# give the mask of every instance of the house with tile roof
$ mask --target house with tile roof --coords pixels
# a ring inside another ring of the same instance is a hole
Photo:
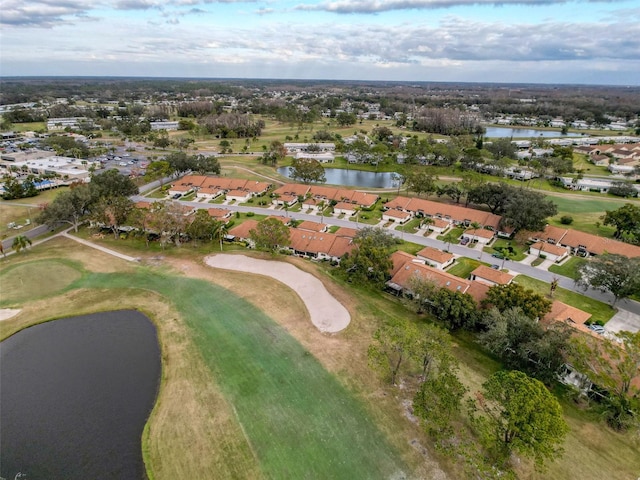
[[[443,270],[453,264],[455,260],[455,256],[453,254],[446,252],[440,250],[432,247],[425,247],[416,254],[417,257],[425,262],[426,264],[438,269]]]
[[[569,254],[569,250],[565,247],[557,246],[557,245],[545,242],[537,242],[529,246],[529,253],[533,255],[537,255],[539,257],[545,257],[555,263],[558,263],[565,259]]]
[[[472,280],[491,286],[498,285],[507,285],[511,283],[514,277],[508,273],[493,269],[484,265],[480,265],[472,271],[469,278]]]

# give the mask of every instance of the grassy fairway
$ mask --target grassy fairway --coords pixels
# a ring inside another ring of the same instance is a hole
[[[613,236],[614,228],[609,226],[596,226],[597,222],[602,223],[601,217],[608,211],[616,210],[621,207],[626,203],[640,204],[637,200],[631,200],[615,199],[610,197],[594,198],[589,196],[579,197],[554,196],[554,195],[546,197],[558,205],[558,214],[549,220],[549,224],[564,228],[571,228],[602,236],[609,237]],[[560,218],[565,215],[572,216],[574,220],[572,224],[567,226],[560,223]]]
[[[94,288],[124,288],[131,285],[155,291],[172,300],[191,328],[205,363],[209,366],[228,400],[234,407],[241,425],[265,475],[272,478],[385,478],[404,468],[400,459],[377,429],[361,404],[306,350],[282,328],[252,305],[223,289],[198,280],[160,276],[149,271],[133,275],[114,275],[94,274],[79,282],[79,286]]]

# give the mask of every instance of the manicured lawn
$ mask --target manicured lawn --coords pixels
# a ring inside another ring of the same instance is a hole
[[[565,261],[562,265],[552,265],[548,270],[553,273],[556,273],[563,276],[576,280],[579,278],[578,269],[579,267],[587,262],[584,258],[572,256],[569,260]]]
[[[558,208],[558,214],[548,220],[549,224],[563,228],[570,228],[602,236],[611,238],[614,232],[614,228],[610,226],[603,226],[601,217],[608,211],[616,210],[627,203],[632,203],[636,205],[640,205],[639,200],[611,198],[603,195],[595,198],[593,196],[575,197],[548,196],[547,198],[557,204]],[[561,217],[566,215],[571,216],[574,221],[569,225],[564,225],[560,223]]]
[[[524,246],[517,243],[516,241],[503,239],[496,239],[493,244],[489,247],[485,248],[484,251],[490,254],[496,253],[500,253],[504,249],[510,250],[513,255],[510,260],[520,261],[526,258],[526,254],[527,248]]]
[[[585,311],[592,313],[591,322],[601,321],[605,323],[613,316],[615,312],[613,308],[607,304],[580,294],[561,288],[557,288],[553,298],[559,301]],[[519,284],[527,288],[531,289],[544,296],[548,296],[550,287],[548,283],[523,275],[518,275],[514,281]]]
[[[250,444],[267,478],[389,478],[407,468],[369,417],[363,405],[352,396],[336,378],[327,372],[315,358],[281,327],[251,304],[223,289],[203,281],[177,277],[166,277],[142,270],[132,275],[108,274],[91,274],[78,283],[77,287],[102,288],[127,288],[132,285],[157,292],[170,300],[187,320],[205,363],[211,370],[225,396],[233,406]]]
[[[485,263],[466,257],[461,257],[456,260],[453,266],[447,269],[447,272],[458,277],[462,278],[467,279],[472,271],[479,266],[485,264]]]
[[[70,262],[50,259],[52,260],[42,260],[20,263],[2,270],[0,274],[0,282],[2,293],[0,300],[0,305],[5,306],[18,305],[26,301],[31,301],[58,293],[64,290],[74,281],[80,278],[81,274]],[[17,258],[24,254],[16,254]]]
[[[445,234],[444,235],[440,235],[436,237],[439,240],[443,241],[447,241],[446,237],[449,235],[453,240],[450,242],[453,244],[459,244],[460,241],[459,238],[461,236],[465,229],[457,227],[450,230]]]
[[[422,219],[418,218],[414,218],[408,222],[403,225],[398,225],[395,229],[399,231],[402,231],[406,233],[416,233],[422,221]]]

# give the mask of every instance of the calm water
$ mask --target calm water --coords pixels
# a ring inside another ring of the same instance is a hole
[[[161,370],[160,353],[155,328],[148,318],[136,311],[115,311],[58,320],[28,328],[0,343],[0,422],[0,476],[12,480],[20,471],[22,480],[146,479],[141,451],[141,437],[144,425],[155,401]]]
[[[505,127],[486,127],[485,137],[498,138],[537,138],[541,136],[546,138],[557,137],[572,137],[581,136],[581,134],[575,133],[568,133],[563,135],[560,131],[553,131],[533,129],[517,129]]]
[[[326,184],[331,185],[337,185],[354,186],[374,188],[390,188],[397,187],[397,183],[394,179],[394,173],[390,172],[372,172],[332,168],[325,168]],[[281,167],[277,169],[281,175],[289,177],[290,173],[289,167]]]

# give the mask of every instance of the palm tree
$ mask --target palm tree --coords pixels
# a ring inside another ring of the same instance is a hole
[[[474,231],[474,234],[472,240],[472,244],[476,242],[477,240],[476,231],[483,226],[479,223],[475,221],[470,224],[470,229],[471,227]]]
[[[443,242],[444,240],[447,244],[447,251],[449,251],[452,241],[456,238],[452,231],[450,229],[450,231],[446,233],[443,237]]]
[[[14,238],[12,245],[12,248],[18,253],[22,250],[26,250],[32,243],[32,242],[29,238],[24,235],[19,235]]]
[[[422,223],[427,229],[427,233],[429,233],[429,229],[430,225],[434,224],[434,220],[430,217],[425,217],[422,222]]]
[[[223,240],[228,232],[228,227],[226,223],[222,221],[215,221],[213,229],[213,234],[212,236],[214,240],[219,240],[220,246],[220,251],[223,251]]]

